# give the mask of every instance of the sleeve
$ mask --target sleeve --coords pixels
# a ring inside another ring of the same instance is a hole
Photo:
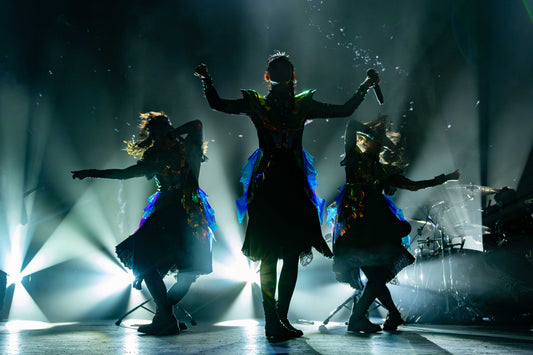
[[[368,89],[362,86],[361,85],[348,101],[341,105],[331,104],[315,101],[312,97],[315,91],[309,92],[308,97],[306,117],[310,119],[315,118],[323,118],[346,117],[352,114],[361,103],[363,101]]]
[[[122,180],[137,177],[146,176],[147,178],[151,177],[150,174],[154,172],[149,168],[149,166],[140,161],[135,165],[133,165],[124,169],[105,169],[103,170],[91,169],[88,176],[96,178],[117,179]]]
[[[435,178],[427,180],[423,180],[415,181],[411,180],[404,176],[399,174],[393,174],[390,178],[390,184],[396,187],[412,191],[416,191],[422,189],[439,185],[446,181],[442,179],[444,175],[435,177]]]
[[[204,88],[204,93],[207,100],[209,104],[212,109],[218,111],[231,114],[250,114],[250,106],[248,102],[244,96],[240,99],[233,100],[223,99],[218,95],[218,93],[212,83],[205,83]]]

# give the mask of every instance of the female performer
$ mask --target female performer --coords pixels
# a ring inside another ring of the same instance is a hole
[[[200,165],[205,160],[202,123],[198,120],[189,122],[177,128],[172,126],[167,116],[161,112],[149,112],[141,114],[140,141],[128,141],[126,151],[132,155],[141,157],[137,164],[124,169],[90,170],[72,171],[73,178],[83,179],[87,177],[115,179],[126,179],[143,176],[150,178],[154,177],[157,185],[157,192],[149,198],[139,229],[116,247],[116,253],[123,264],[132,270],[135,277],[134,287],[140,290],[143,279],[157,306],[155,315],[151,324],[140,326],[137,331],[154,335],[179,334],[179,328],[172,312],[172,304],[178,302],[185,294],[198,275],[211,273],[212,266],[211,244],[216,226],[213,211],[207,201],[207,197],[198,184]],[[179,270],[177,279],[182,291],[178,299],[169,299],[163,279],[166,273]]]
[[[395,145],[387,136],[385,119],[382,117],[377,120],[365,125],[353,120],[348,124],[345,135],[345,157],[340,164],[345,167],[346,185],[329,209],[338,209],[333,217],[334,253],[334,270],[339,281],[352,284],[359,276],[360,267],[368,280],[358,301],[354,304],[348,325],[348,331],[375,332],[381,330],[380,326],[370,322],[366,316],[368,308],[377,297],[389,313],[383,329],[394,331],[403,321],[386,285],[400,270],[415,260],[401,244],[401,238],[407,236],[411,228],[408,222],[398,217],[395,213],[397,209],[394,205],[383,193],[384,189],[397,187],[413,191],[441,184],[449,180],[459,178],[458,170],[446,175],[442,174],[430,180],[413,181],[401,175],[401,169],[393,163],[398,156]],[[388,150],[392,158],[390,162],[380,161],[380,154],[384,149]]]
[[[237,202],[240,221],[248,211],[249,219],[242,251],[251,260],[261,262],[260,269],[261,288],[265,315],[265,334],[269,341],[279,341],[303,335],[302,331],[294,328],[287,319],[288,309],[295,287],[298,269],[298,259],[310,261],[312,246],[328,258],[332,253],[322,237],[319,218],[325,203],[315,195],[316,171],[312,165],[312,158],[302,149],[302,136],[305,123],[308,119],[349,116],[359,106],[369,88],[378,82],[379,78],[367,78],[349,100],[344,105],[335,105],[317,102],[313,99],[314,89],[295,95],[295,77],[293,65],[289,57],[283,53],[277,52],[268,59],[265,77],[269,91],[265,97],[252,90],[241,90],[242,98],[235,100],[221,99],[214,87],[206,66],[202,64],[197,67],[195,75],[202,79],[205,95],[212,109],[232,114],[243,114],[250,117],[257,131],[260,146],[249,159],[243,175],[244,195]],[[276,268],[278,259],[283,260],[278,289],[278,302],[275,301],[277,278]]]

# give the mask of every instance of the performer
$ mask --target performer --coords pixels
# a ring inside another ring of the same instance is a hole
[[[377,297],[389,313],[383,328],[393,332],[403,321],[386,285],[400,270],[414,261],[413,257],[402,245],[400,240],[411,232],[409,223],[394,213],[399,210],[383,193],[384,189],[401,188],[413,191],[441,184],[449,180],[459,178],[459,170],[446,175],[442,174],[430,180],[412,181],[401,174],[401,169],[398,165],[399,154],[396,145],[387,137],[386,126],[385,117],[364,125],[354,120],[348,123],[345,135],[345,156],[340,165],[345,167],[346,184],[334,203],[328,207],[329,214],[328,221],[333,223],[333,241],[334,263],[333,268],[338,281],[349,283],[358,289],[360,267],[368,280],[358,301],[354,305],[348,322],[348,331],[378,332],[382,328],[367,319],[367,310]],[[382,151],[388,150],[389,160],[384,162]]]
[[[314,89],[295,95],[295,73],[290,59],[285,53],[277,52],[268,58],[265,78],[269,93],[264,97],[252,90],[241,90],[242,99],[230,100],[219,98],[205,64],[200,64],[194,74],[202,79],[205,95],[212,109],[232,114],[243,114],[249,116],[256,128],[260,147],[252,154],[243,170],[244,195],[237,202],[240,222],[247,211],[249,218],[242,253],[252,260],[261,262],[260,269],[261,288],[265,315],[265,334],[269,341],[278,341],[303,335],[302,331],[294,328],[288,321],[287,316],[297,277],[299,256],[303,265],[312,259],[311,246],[327,257],[333,256],[321,233],[320,223],[324,202],[315,195],[316,171],[312,164],[313,158],[302,148],[302,136],[305,123],[308,119],[349,116],[359,106],[367,92],[379,79],[367,77],[352,97],[344,105],[335,105],[318,102],[313,99]],[[278,259],[282,259],[283,263],[278,288],[278,303],[274,302],[277,280],[276,268]]]
[[[141,157],[137,164],[124,169],[90,170],[72,171],[73,178],[83,179],[87,177],[115,179],[126,179],[145,176],[149,179],[156,178],[157,192],[150,197],[138,230],[116,247],[116,253],[123,264],[132,270],[135,277],[134,288],[140,289],[143,279],[157,306],[155,315],[151,324],[140,326],[137,331],[154,335],[179,334],[177,322],[172,312],[172,303],[177,303],[182,298],[199,275],[211,273],[212,269],[211,246],[216,225],[213,211],[209,205],[205,193],[199,188],[198,181],[201,163],[205,161],[202,123],[198,120],[189,122],[177,128],[172,126],[167,116],[161,112],[148,112],[140,115],[141,119],[139,141],[128,141],[126,150],[129,154]],[[166,273],[179,270],[177,281],[182,284],[178,293],[168,298],[163,278]]]

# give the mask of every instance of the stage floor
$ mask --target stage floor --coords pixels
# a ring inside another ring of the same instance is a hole
[[[319,321],[314,324],[297,324],[306,334],[301,338],[271,345],[265,340],[262,320],[245,320],[193,326],[179,335],[159,337],[140,335],[132,324],[137,321],[130,320],[117,327],[111,322],[55,324],[32,322],[18,322],[0,323],[0,354],[233,354],[434,354],[533,354],[533,330],[525,328],[509,329],[481,326],[405,325],[396,332],[385,332],[369,335],[356,335],[348,333],[344,324],[333,322],[328,324],[326,330]]]

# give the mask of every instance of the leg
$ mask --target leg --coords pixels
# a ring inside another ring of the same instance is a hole
[[[383,327],[384,330],[391,331],[395,331],[399,325],[405,324],[399,311],[395,305],[393,301],[389,290],[386,285],[382,285],[381,289],[377,297],[382,304],[388,311],[388,315]]]
[[[179,329],[176,320],[172,313],[172,307],[168,299],[165,285],[161,277],[155,269],[152,269],[143,275],[147,287],[156,305],[156,313],[151,324],[138,327],[138,331],[141,332],[153,335],[162,335],[179,334]]]
[[[185,296],[189,290],[191,286],[197,279],[198,275],[190,273],[184,272],[179,272],[176,277],[176,282],[169,290],[167,294],[169,300],[171,305],[175,305],[179,303]]]
[[[299,337],[303,335],[302,331],[295,328],[291,325],[287,317],[290,304],[294,291],[298,274],[298,254],[292,254],[290,255],[284,255],[283,260],[283,266],[281,271],[278,289],[278,297],[277,310],[281,323],[287,328],[293,332],[296,337]]]
[[[376,298],[379,292],[382,282],[380,273],[376,272],[373,267],[363,267],[363,270],[368,280],[361,296],[358,301],[354,303],[349,320],[348,331],[376,332],[382,329],[379,325],[373,324],[368,320],[367,315],[368,308],[369,308]]]
[[[399,311],[395,305],[392,298],[389,290],[386,284],[386,280],[389,269],[388,267],[376,267],[370,272],[378,276],[375,277],[381,281],[377,290],[377,298],[388,311],[388,316],[383,328],[389,331],[395,331],[400,324],[401,326],[404,322]]]
[[[265,334],[269,341],[270,342],[274,342],[287,340],[293,337],[292,333],[286,328],[282,324],[277,313],[275,303],[275,294],[277,279],[276,264],[277,266],[277,257],[271,256],[261,260],[260,272],[261,286],[261,290],[263,301],[263,306],[265,314]]]

